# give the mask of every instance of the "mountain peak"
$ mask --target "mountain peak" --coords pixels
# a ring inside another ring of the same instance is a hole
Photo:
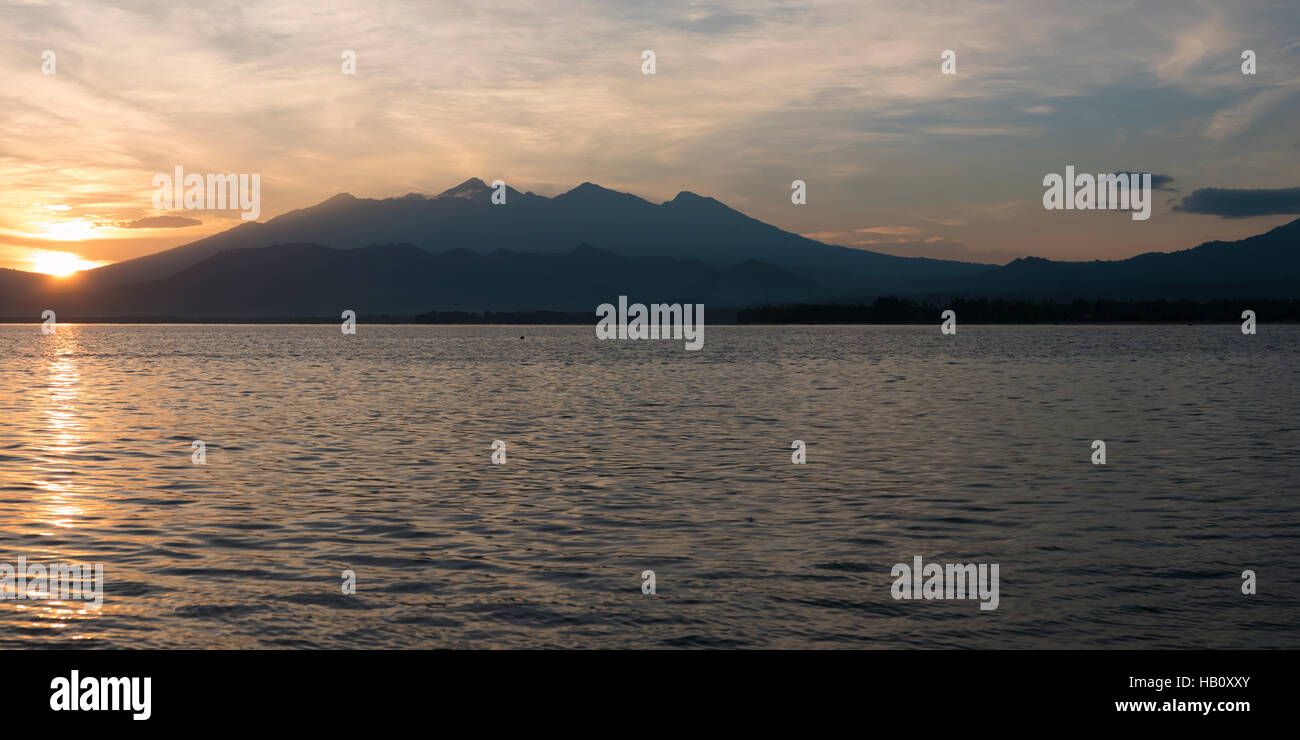
[[[275,222],[282,224],[305,220],[340,211],[347,211],[349,206],[361,202],[357,197],[345,192],[341,192],[314,205],[284,213],[271,219],[266,223]],[[249,221],[236,225],[235,229],[257,223],[256,221]]]
[[[699,195],[691,191],[682,190],[669,202],[678,204],[693,203],[718,202],[714,199],[709,197]]]
[[[441,193],[432,199],[452,198],[484,203],[490,202],[492,197],[496,192],[497,188],[487,184],[480,178],[473,177],[456,186]],[[507,197],[507,203],[517,202],[521,199],[534,200],[543,199],[531,193],[526,195],[507,185],[503,189]]]
[[[436,198],[462,198],[476,200],[486,197],[490,197],[491,188],[480,178],[472,177],[454,187],[440,193]]]
[[[678,193],[676,197],[664,204],[685,209],[692,212],[697,211],[703,212],[707,210],[723,211],[737,213],[732,209],[716,199],[708,196],[702,196],[693,192],[684,190]]]
[[[586,181],[574,188],[556,197],[555,200],[581,204],[586,203],[644,203],[649,204],[645,200],[637,196],[603,187],[590,181]]]

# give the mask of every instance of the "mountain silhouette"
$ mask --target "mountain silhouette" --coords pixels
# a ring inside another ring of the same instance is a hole
[[[673,200],[658,204],[588,182],[552,199],[507,188],[505,205],[491,204],[492,187],[475,177],[432,198],[417,194],[385,199],[363,199],[342,193],[313,206],[285,213],[264,223],[250,222],[170,250],[89,271],[87,280],[101,287],[166,277],[225,250],[283,244],[312,243],[339,249],[354,249],[382,243],[408,243],[433,254],[461,248],[484,255],[501,249],[542,254],[564,253],[585,242],[619,255],[631,257],[665,256],[696,260],[717,267],[729,267],[751,259],[794,270],[821,271],[882,279],[939,279],[976,274],[988,266],[960,262],[892,256],[821,243],[753,219],[713,199],[682,191]]]

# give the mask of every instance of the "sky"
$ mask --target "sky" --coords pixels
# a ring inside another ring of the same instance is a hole
[[[182,165],[186,172],[260,174],[261,221],[344,192],[374,198],[439,192],[473,176],[550,196],[589,181],[659,202],[693,190],[783,229],[835,244],[898,254],[997,263],[1028,255],[1071,260],[1113,259],[1253,235],[1300,217],[1300,16],[1294,0],[1075,2],[1049,0],[832,2],[514,2],[273,1],[272,2],[2,2],[0,8],[0,267],[61,271],[138,257],[239,225],[238,212],[154,209],[154,176]],[[1081,173],[1144,172],[1159,176],[1152,216],[1144,222],[1114,211],[1047,211],[1042,178],[1069,165]],[[1242,75],[1242,51],[1256,52],[1256,75]],[[807,183],[807,203],[791,203],[791,182]],[[941,74],[942,51],[956,53],[956,75]],[[642,74],[642,51],[654,50],[656,75]],[[342,74],[343,50],[355,51],[356,75]],[[54,74],[43,72],[45,50],[54,51]]]

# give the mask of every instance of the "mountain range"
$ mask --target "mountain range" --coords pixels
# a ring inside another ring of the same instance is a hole
[[[176,248],[61,278],[0,269],[0,317],[36,317],[47,307],[66,317],[229,318],[335,316],[347,307],[364,314],[414,314],[432,310],[589,310],[622,294],[640,301],[692,302],[733,308],[762,303],[861,300],[881,295],[992,297],[1065,300],[1077,298],[1202,300],[1243,297],[1300,298],[1300,220],[1237,242],[1211,242],[1173,253],[1149,253],[1118,261],[1062,262],[1030,257],[1000,266],[888,255],[822,243],[753,219],[713,199],[685,191],[661,204],[587,183],[552,198],[506,188],[506,204],[491,203],[492,189],[477,177],[433,197],[415,194],[385,199],[362,199],[345,193],[263,222],[250,222]]]

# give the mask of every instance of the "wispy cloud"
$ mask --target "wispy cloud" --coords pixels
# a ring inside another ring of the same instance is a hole
[[[1235,105],[1215,112],[1211,117],[1205,131],[1207,138],[1220,139],[1245,132],[1259,119],[1274,110],[1285,100],[1296,93],[1299,88],[1288,87],[1266,90],[1253,94]]]
[[[887,235],[918,235],[924,232],[920,229],[915,227],[903,226],[880,226],[882,227],[859,228],[852,231],[862,233],[869,233]]]
[[[165,215],[139,219],[119,224],[120,228],[134,229],[149,228],[184,228],[202,224],[201,220],[187,217],[172,215]]]

